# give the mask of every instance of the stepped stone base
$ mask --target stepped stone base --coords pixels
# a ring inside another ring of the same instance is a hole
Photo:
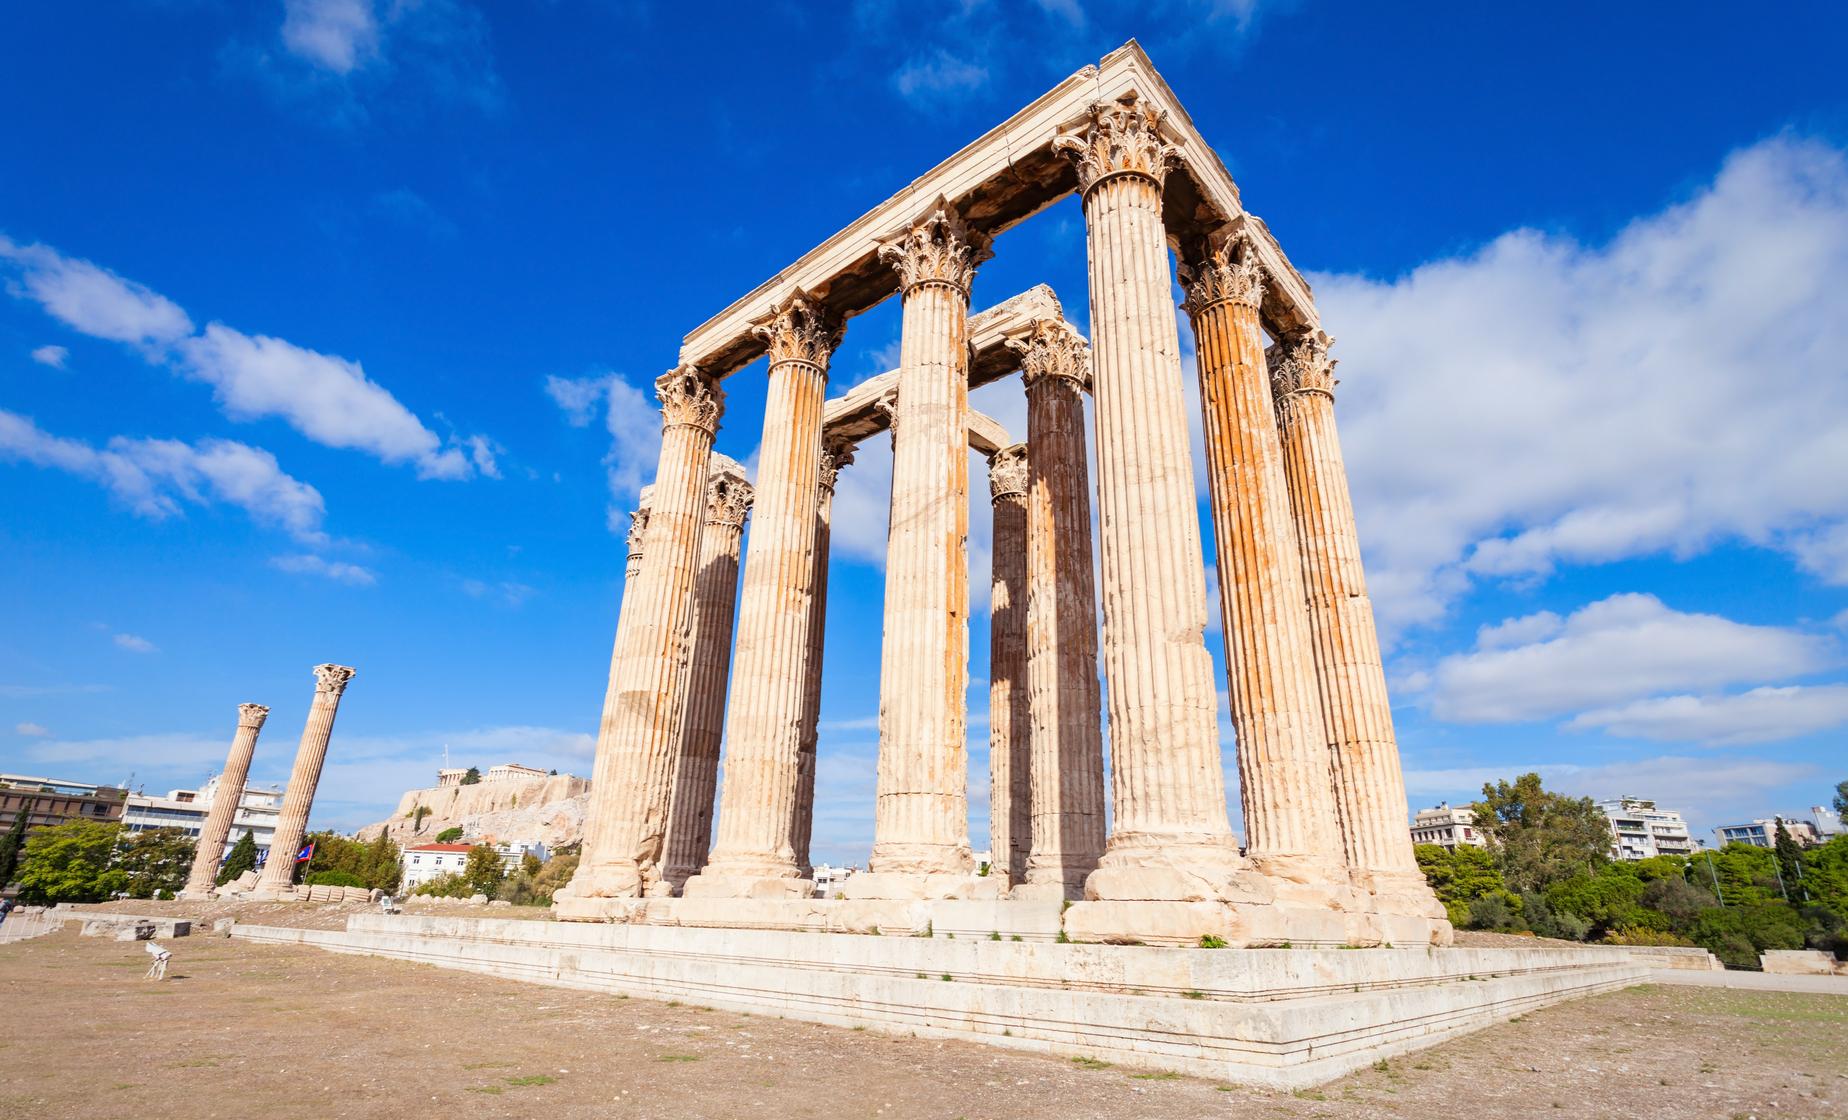
[[[1219,950],[1033,943],[957,937],[823,936],[777,931],[356,914],[344,932],[236,925],[235,938],[394,958],[545,984],[691,1002],[699,1005],[992,1044],[1282,1088],[1305,1087],[1559,1001],[1640,983],[1649,969],[1622,951],[1599,949]]]

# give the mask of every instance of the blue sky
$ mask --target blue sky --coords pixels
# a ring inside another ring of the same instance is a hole
[[[1654,796],[1702,826],[1820,803],[1848,764],[1848,89],[1838,77],[1845,18],[1828,5],[1788,4],[1774,20],[1698,3],[1659,19],[1647,6],[1424,7],[1416,20],[1370,5],[1244,2],[656,6],[617,3],[471,4],[455,0],[153,1],[111,5],[14,5],[0,21],[0,516],[0,769],[165,788],[197,782],[220,766],[241,700],[273,706],[253,775],[285,778],[320,660],[355,664],[315,821],[348,828],[376,819],[439,764],[517,761],[587,773],[621,584],[623,514],[652,469],[657,423],[647,391],[692,327],[1075,69],[1137,36],[1314,288],[1341,363],[1339,409],[1414,805],[1469,798],[1483,780],[1534,768],[1575,793]],[[887,451],[876,439],[842,478],[830,600],[816,855],[859,861],[870,841]],[[978,310],[1044,281],[1086,325],[1082,215],[1069,199],[1004,236],[974,286]],[[835,393],[895,363],[898,317],[890,303],[852,321],[832,372]],[[733,375],[719,449],[748,462],[761,434],[762,364]],[[986,598],[971,637],[974,839],[985,843]],[[1023,433],[1018,383],[981,390],[974,403]],[[987,583],[986,495],[977,463],[971,583]]]

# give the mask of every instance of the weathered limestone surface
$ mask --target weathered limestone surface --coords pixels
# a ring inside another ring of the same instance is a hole
[[[1235,731],[1248,856],[1261,871],[1300,885],[1346,883],[1346,874],[1302,584],[1302,570],[1286,487],[1258,317],[1264,278],[1241,237],[1218,236],[1195,248],[1182,271],[1197,345],[1207,463],[1224,626],[1231,712]]]
[[[715,452],[707,492],[706,523],[702,534],[680,745],[672,787],[663,879],[676,890],[705,863],[709,851],[732,645],[742,534],[754,492],[740,464]]]
[[[1039,321],[1011,344],[1020,358],[1028,401],[1029,493],[1027,503],[1027,627],[1032,747],[1032,844],[1024,883],[1014,896],[1082,899],[1084,883],[1104,851],[1105,817],[1097,653],[1096,592],[1092,561],[1090,495],[1084,426],[1084,394],[1090,384],[1088,347],[1074,329],[1056,319]]]
[[[993,513],[990,644],[990,875],[1010,884],[1024,883],[1033,839],[1032,760],[1033,723],[1029,709],[1028,622],[1028,450],[1024,444],[999,449],[989,460],[989,479]]]
[[[985,240],[970,235],[956,210],[940,203],[881,251],[900,276],[903,301],[900,386],[894,419],[893,493],[886,582],[875,837],[868,873],[848,880],[849,894],[887,892],[903,897],[939,889],[944,876],[967,876],[973,869],[967,826],[965,708],[968,595],[966,561],[967,517],[967,310],[974,269],[988,255]]]
[[[813,822],[819,717],[821,698],[833,495],[840,470],[853,459],[853,445],[825,435],[820,468],[815,537],[814,605],[810,612],[808,640],[805,656],[806,676],[800,739],[799,780],[795,825],[791,841],[801,879],[810,880],[813,868],[810,856]]]
[[[315,792],[324,762],[341,695],[355,673],[354,668],[332,664],[314,666],[316,689],[287,786],[266,863],[256,889],[266,892],[284,892],[292,889],[296,855],[301,847]]]
[[[636,896],[659,878],[671,789],[670,781],[679,738],[680,693],[685,665],[712,441],[723,409],[719,387],[695,368],[681,367],[656,382],[663,413],[663,439],[638,573],[627,587],[598,738],[591,804],[580,866],[571,883],[559,892],[558,916],[567,919],[595,918],[600,908],[594,900]]]
[[[540,840],[550,848],[582,842],[590,781],[577,775],[557,774],[543,777],[406,790],[390,818],[361,827],[356,838],[367,842],[384,833],[400,846],[426,842],[450,827],[463,828],[463,835],[488,842]],[[428,811],[420,820],[416,814],[420,807]]]
[[[1086,125],[1054,143],[1076,161],[1088,235],[1104,603],[1103,660],[1108,687],[1114,827],[1099,867],[1086,882],[1086,898],[1101,900],[1264,898],[1262,883],[1235,890],[1234,880],[1250,874],[1229,828],[1218,744],[1213,670],[1203,637],[1206,619],[1204,568],[1187,442],[1176,436],[1187,428],[1160,187],[1174,153],[1160,132],[1160,117],[1131,99],[1094,105]]]
[[[239,704],[238,725],[212,805],[197,840],[195,858],[180,897],[189,899],[206,898],[214,887],[226,840],[240,804],[258,736],[270,709],[260,703]]]
[[[1408,807],[1373,612],[1367,592],[1355,521],[1333,411],[1333,363],[1328,356],[1328,339],[1318,331],[1288,341],[1272,371],[1281,445],[1313,637],[1320,698],[1330,744],[1347,861],[1376,893],[1376,907],[1389,912],[1421,914],[1443,924],[1445,915],[1415,861],[1406,822]]]
[[[756,500],[756,518],[746,561],[736,654],[737,667],[727,719],[729,735],[717,840],[708,865],[684,887],[689,896],[745,896],[806,895],[812,884],[800,878],[793,839],[800,782],[801,737],[808,690],[807,656],[814,599],[815,552],[827,362],[841,338],[841,326],[826,319],[811,296],[797,291],[760,328],[770,347],[769,382]]]

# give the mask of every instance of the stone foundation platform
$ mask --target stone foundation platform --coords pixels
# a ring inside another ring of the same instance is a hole
[[[992,929],[952,937],[939,925],[932,936],[838,935],[808,932],[361,914],[350,917],[345,932],[236,925],[233,937],[394,958],[527,981],[934,1037],[967,1039],[1066,1056],[1090,1056],[1124,1065],[1283,1088],[1315,1085],[1386,1057],[1413,1051],[1553,1003],[1641,982],[1649,968],[1622,951],[1599,949],[1214,949],[1046,943]]]

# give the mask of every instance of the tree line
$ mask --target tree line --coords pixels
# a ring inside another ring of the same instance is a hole
[[[1614,944],[1699,946],[1712,952],[1730,968],[1757,968],[1764,950],[1814,948],[1848,958],[1848,835],[1809,849],[1802,848],[1779,821],[1773,848],[1736,843],[1689,857],[1665,855],[1639,861],[1612,860],[1609,820],[1590,798],[1572,798],[1544,789],[1537,773],[1483,786],[1483,799],[1469,806],[1488,847],[1417,845],[1416,858],[1454,925],[1465,928]],[[1848,782],[1843,782],[1835,798],[1838,811],[1848,810]]]

